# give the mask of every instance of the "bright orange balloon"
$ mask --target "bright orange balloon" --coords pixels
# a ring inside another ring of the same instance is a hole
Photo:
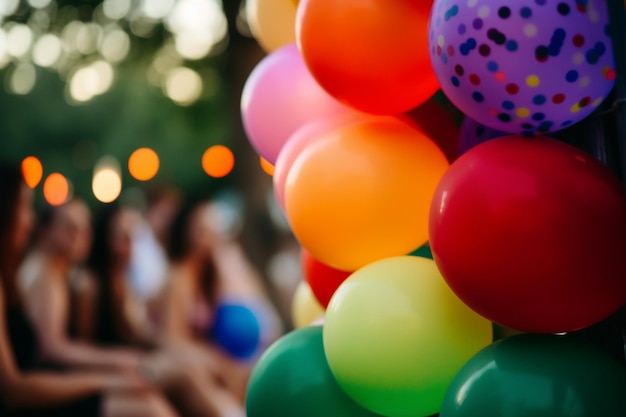
[[[287,177],[292,164],[308,145],[327,133],[344,125],[368,118],[374,117],[361,113],[351,112],[337,116],[314,121],[303,126],[294,133],[290,137],[281,150],[276,161],[273,179],[274,191],[277,201],[281,207],[285,207],[284,191]]]
[[[296,37],[307,66],[320,85],[337,99],[365,112],[376,114],[397,114],[415,107],[424,102],[438,90],[439,84],[431,67],[428,49],[428,36],[427,29],[432,0],[301,0],[296,20]]]
[[[274,175],[275,171],[275,167],[271,163],[261,156],[259,158],[260,165],[262,169],[267,175],[272,176]]]
[[[202,165],[205,172],[210,176],[214,178],[222,178],[229,174],[233,169],[235,161],[233,153],[228,147],[221,145],[216,145],[207,149],[203,155],[202,160]]]
[[[130,173],[136,180],[145,181],[152,179],[158,172],[160,163],[157,153],[152,149],[143,147],[145,148],[140,148],[134,151],[129,158],[128,167]]]
[[[36,157],[32,156],[28,156],[22,161],[21,166],[23,177],[26,183],[30,188],[34,188],[38,185],[42,178],[43,174],[43,167],[41,161]]]
[[[443,152],[422,132],[401,121],[391,118],[362,120],[330,132],[308,146],[294,162],[289,171],[285,191],[286,211],[294,233],[302,245],[319,261],[340,270],[354,270],[379,259],[408,253],[428,240],[428,217],[429,207],[437,185],[449,165]]]

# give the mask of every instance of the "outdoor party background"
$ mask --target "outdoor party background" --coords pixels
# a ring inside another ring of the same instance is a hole
[[[623,187],[625,86],[619,71],[625,56],[613,55],[612,39],[624,41],[622,27],[611,25],[604,1],[553,2],[538,0],[517,3],[441,0],[422,3],[345,2],[317,1],[299,1],[133,0],[0,0],[0,64],[4,87],[0,97],[0,155],[18,162],[30,155],[29,166],[43,165],[42,182],[36,188],[38,207],[59,203],[74,193],[95,209],[117,199],[131,201],[151,186],[175,185],[187,195],[224,201],[251,260],[262,274],[287,328],[301,328],[283,337],[262,357],[251,378],[247,401],[248,416],[322,415],[325,408],[353,416],[468,415],[478,411],[513,415],[519,402],[529,416],[535,409],[558,411],[569,417],[604,408],[606,415],[619,416],[626,406],[616,393],[626,386],[626,375],[616,360],[623,362],[626,228]],[[307,280],[327,311],[318,328],[297,322],[297,289],[311,264],[343,271],[337,282]],[[606,357],[576,346],[578,337],[604,348]],[[492,344],[494,340],[519,332],[540,333]],[[543,402],[538,395],[553,388],[556,393]],[[154,151],[147,156],[133,153],[144,146]],[[296,388],[275,400],[291,382]],[[424,36],[411,38],[416,24]],[[322,301],[318,289],[331,290]],[[348,9],[355,20],[341,19]],[[588,381],[601,379],[598,389]],[[626,22],[621,9],[617,21]]]
[[[247,140],[240,120],[239,101],[244,82],[255,65],[265,54],[253,38],[245,21],[245,10],[239,1],[183,1],[177,6],[178,26],[166,24],[175,2],[158,0],[143,2],[146,13],[141,13],[140,3],[123,0],[91,1],[78,0],[24,1],[2,0],[0,7],[3,22],[0,34],[0,68],[3,87],[0,91],[0,154],[6,159],[18,161],[31,154],[42,160],[45,176],[57,172],[69,179],[74,194],[84,198],[94,209],[102,205],[92,193],[92,179],[99,162],[114,159],[120,168],[123,194],[133,194],[133,188],[172,184],[193,197],[209,197],[221,190],[235,191],[240,202],[245,196],[245,204],[236,204],[246,219],[243,239],[254,262],[262,268],[282,248],[287,248],[292,256],[276,258],[287,259],[287,277],[297,276],[299,266],[293,266],[293,243],[278,207],[272,210],[271,179],[261,168],[258,158]],[[132,151],[148,146],[158,154],[160,165],[156,177],[148,182],[134,180],[126,167]],[[219,179],[208,176],[202,169],[202,154],[213,145],[225,145],[234,153],[235,163],[231,173]],[[174,26],[180,31],[181,25],[189,30],[182,52],[176,49]],[[34,41],[47,33],[53,34],[58,42],[44,43],[37,49]],[[35,192],[38,205],[44,205],[43,187],[41,183]],[[168,80],[175,97],[168,95]],[[287,283],[287,294],[294,290]]]

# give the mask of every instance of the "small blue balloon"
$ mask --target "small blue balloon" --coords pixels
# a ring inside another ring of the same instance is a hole
[[[254,355],[259,347],[261,340],[261,330],[259,320],[253,311],[244,305],[240,304],[222,303],[217,309],[214,325],[212,329],[211,335],[217,344],[234,357],[240,359],[248,359]]]

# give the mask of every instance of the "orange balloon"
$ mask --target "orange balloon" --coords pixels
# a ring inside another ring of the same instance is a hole
[[[319,261],[340,270],[354,270],[379,259],[406,254],[427,241],[429,207],[437,185],[449,165],[445,155],[425,134],[406,123],[394,118],[382,118],[356,122],[331,131],[307,147],[294,162],[288,174],[285,191],[286,211],[294,233],[302,245]]]
[[[415,107],[424,102],[440,87],[430,64],[427,29],[432,0],[301,0],[296,20],[296,35],[302,54],[309,69],[321,86],[337,99],[365,112],[376,114],[397,114]]]
[[[277,201],[282,208],[285,208],[284,193],[287,176],[292,165],[295,160],[308,145],[327,133],[344,125],[361,120],[365,118],[372,117],[361,113],[352,112],[336,116],[314,121],[304,125],[293,134],[290,137],[281,150],[276,161],[273,179],[274,191]]]
[[[259,158],[260,165],[262,169],[267,175],[272,176],[274,175],[275,171],[275,167],[271,163],[261,156]]]

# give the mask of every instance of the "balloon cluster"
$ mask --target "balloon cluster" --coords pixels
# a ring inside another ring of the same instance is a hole
[[[586,328],[610,316],[626,302],[626,199],[621,181],[591,156],[563,142],[541,136],[581,121],[604,101],[616,78],[606,6],[603,0],[518,0],[423,0],[250,0],[248,14],[253,31],[269,55],[251,72],[240,102],[244,127],[255,150],[274,166],[274,192],[302,249],[303,280],[294,298],[293,317],[296,330],[277,341],[259,360],[248,387],[247,416],[407,416],[554,416],[626,416],[626,370],[603,353],[569,336],[555,335]],[[493,323],[526,333],[493,343]],[[461,129],[451,105],[467,117]]]

